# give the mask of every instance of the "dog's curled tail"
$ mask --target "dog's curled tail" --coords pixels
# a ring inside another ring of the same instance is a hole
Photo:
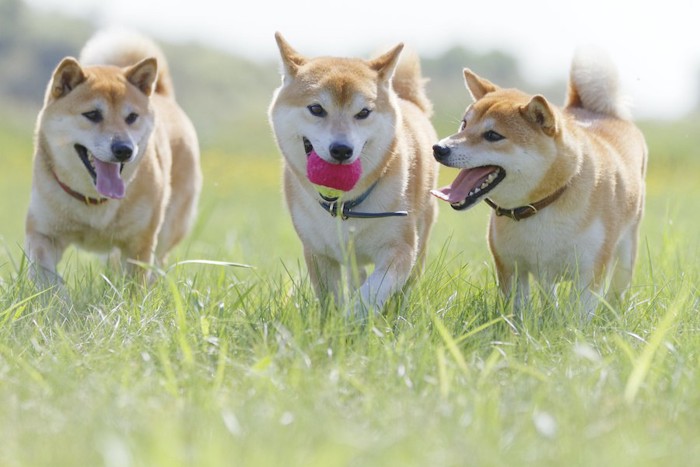
[[[90,38],[81,51],[79,61],[82,65],[113,65],[121,67],[127,67],[149,57],[155,57],[158,65],[158,77],[155,88],[155,92],[162,95],[174,97],[174,89],[167,61],[164,54],[158,45],[149,38],[136,32],[122,29],[107,29],[98,32]]]
[[[422,77],[420,58],[416,52],[406,48],[403,49],[402,55],[394,74],[392,81],[393,88],[400,98],[404,99],[411,102],[420,108],[426,115],[431,116],[433,111],[432,104],[425,91],[425,84],[428,80]]]
[[[566,107],[577,107],[617,118],[626,120],[630,120],[629,99],[621,92],[621,85],[616,66],[606,52],[595,46],[585,46],[577,49],[572,62],[566,102]]]

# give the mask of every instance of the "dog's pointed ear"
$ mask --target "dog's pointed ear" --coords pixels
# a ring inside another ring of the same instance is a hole
[[[498,89],[498,86],[472,72],[468,67],[463,70],[466,87],[474,101],[481,99],[485,95]]]
[[[153,93],[158,75],[158,70],[157,59],[150,57],[142,60],[134,65],[128,67],[125,71],[125,78],[147,96],[149,96]]]
[[[78,61],[72,57],[65,57],[56,68],[52,76],[52,80],[47,93],[47,98],[57,99],[66,95],[85,80],[86,77]]]
[[[534,95],[527,104],[520,107],[520,112],[526,120],[540,127],[544,133],[551,137],[557,133],[559,127],[556,114],[547,100],[541,95]]]
[[[385,81],[391,79],[398,63],[402,51],[404,47],[404,43],[399,43],[389,51],[373,59],[369,63],[370,67],[378,73],[381,81]]]
[[[286,40],[282,37],[281,33],[276,32],[275,37],[281,56],[284,69],[284,74],[292,79],[297,75],[298,69],[306,63],[307,59],[292,48]]]

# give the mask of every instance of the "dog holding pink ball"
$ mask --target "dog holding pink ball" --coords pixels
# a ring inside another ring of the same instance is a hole
[[[307,57],[300,54],[278,33],[276,37],[282,60],[282,85],[275,91],[269,111],[270,124],[284,161],[283,175],[285,199],[296,231],[302,243],[305,261],[315,293],[324,305],[334,304],[345,309],[348,316],[356,318],[379,312],[391,296],[402,291],[412,272],[422,270],[429,235],[437,215],[437,202],[429,193],[435,186],[438,168],[431,152],[437,135],[430,121],[432,106],[426,95],[417,55],[403,52],[403,43],[373,59],[334,57]]]

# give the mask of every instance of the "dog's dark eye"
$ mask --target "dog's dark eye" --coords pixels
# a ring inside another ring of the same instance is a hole
[[[359,112],[355,115],[355,117],[356,119],[361,120],[365,119],[370,115],[372,111],[366,108],[364,108]]]
[[[314,104],[307,107],[310,112],[313,116],[320,117],[324,117],[328,114],[327,113],[323,107],[318,104]]]
[[[466,121],[464,120],[462,120],[459,127],[459,132],[464,131],[467,125]]]
[[[101,111],[97,110],[93,110],[93,111],[86,112],[82,114],[82,115],[90,121],[94,123],[98,123],[102,121],[103,117]]]
[[[138,119],[139,115],[135,113],[132,112],[126,117],[125,122],[129,125],[133,124]]]
[[[505,138],[505,137],[498,133],[492,130],[487,130],[483,135],[483,137],[486,141],[491,142],[496,142],[501,140]]]

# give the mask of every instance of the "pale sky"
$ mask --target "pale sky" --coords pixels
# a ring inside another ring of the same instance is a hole
[[[561,0],[517,0],[482,2],[450,0],[417,0],[413,1],[349,0],[338,2],[327,0],[254,0],[246,2],[215,0],[25,0],[31,5],[93,19],[100,26],[120,26],[133,28],[159,39],[174,41],[197,40],[253,59],[276,60],[278,55],[273,35],[278,30],[299,52],[310,55],[345,55],[364,56],[402,41],[425,56],[434,56],[452,45],[461,45],[476,51],[504,50],[516,56],[526,78],[535,83],[565,77],[575,48],[579,45],[596,44],[607,49],[619,68],[625,91],[631,96],[634,116],[646,118],[676,118],[698,105],[700,90],[700,0],[591,0],[572,2]]]

